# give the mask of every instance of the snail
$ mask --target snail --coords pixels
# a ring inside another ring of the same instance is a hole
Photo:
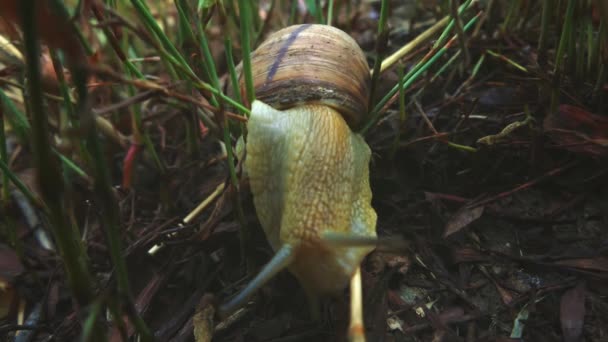
[[[297,278],[313,304],[320,295],[340,293],[351,282],[351,334],[353,339],[364,340],[361,312],[360,262],[374,248],[377,215],[371,205],[372,195],[369,180],[370,149],[362,137],[354,131],[366,114],[369,97],[370,73],[364,54],[356,43],[348,34],[334,27],[316,24],[306,24],[287,27],[273,34],[252,53],[252,73],[256,96],[247,125],[248,131],[244,167],[249,178],[255,209],[268,241],[277,254],[237,296],[219,308],[221,313],[227,314],[242,306],[252,294],[277,273],[286,268]]]

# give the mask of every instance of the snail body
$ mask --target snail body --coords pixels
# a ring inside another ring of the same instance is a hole
[[[279,111],[261,102],[255,101],[248,128],[247,157],[245,164],[249,177],[257,214],[262,226],[273,249],[278,250],[285,244],[294,247],[294,259],[289,267],[308,293],[313,294],[336,293],[345,287],[364,256],[371,251],[372,247],[335,247],[324,243],[323,233],[328,232],[375,237],[375,213],[371,206],[371,192],[368,179],[369,148],[361,136],[352,132],[341,115],[330,107],[322,105],[306,105],[283,111]]]
[[[288,27],[273,34],[252,53],[252,73],[256,95],[247,125],[248,131],[246,146],[245,170],[249,178],[256,212],[268,240],[276,254],[248,286],[219,310],[226,313],[242,305],[251,294],[282,269],[287,268],[294,274],[310,297],[337,293],[345,288],[357,272],[362,259],[375,247],[371,244],[354,246],[333,244],[328,241],[327,236],[358,237],[376,241],[376,214],[371,205],[372,192],[370,188],[368,167],[371,151],[361,136],[353,131],[361,122],[366,112],[369,96],[370,73],[363,52],[352,38],[341,30],[329,26],[308,24]]]

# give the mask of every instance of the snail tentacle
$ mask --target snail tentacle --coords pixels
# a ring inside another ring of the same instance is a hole
[[[279,272],[286,268],[291,263],[295,256],[294,249],[290,244],[284,244],[256,276],[252,281],[233,298],[228,302],[222,305],[219,309],[219,313],[221,317],[227,317],[239,308],[244,306],[249,299],[253,294],[270,280]]]

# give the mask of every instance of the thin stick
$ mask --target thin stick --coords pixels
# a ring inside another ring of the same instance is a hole
[[[425,41],[429,39],[438,32],[451,21],[450,16],[446,16],[431,27],[418,36],[413,40],[407,44],[390,56],[383,61],[380,69],[380,73],[382,73],[388,69],[396,63],[396,62],[409,53],[414,50]],[[459,8],[459,13],[467,9],[478,1],[476,0],[470,2],[465,8],[465,4]],[[437,42],[438,43],[442,42],[443,35]]]
[[[385,59],[382,63],[380,69],[380,73],[382,73],[391,67],[399,60],[406,55],[417,48],[421,44],[429,39],[442,29],[448,22],[450,18],[449,16],[446,16],[431,27],[418,36],[413,40]]]
[[[204,209],[208,207],[210,203],[214,200],[221,194],[225,187],[225,182],[221,182],[216,188],[212,194],[211,194],[204,200],[192,211],[183,219],[183,222],[187,224],[189,223],[201,213]]]

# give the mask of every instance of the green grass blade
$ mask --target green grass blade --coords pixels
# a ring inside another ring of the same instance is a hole
[[[33,154],[41,195],[48,208],[49,222],[66,270],[69,287],[74,297],[81,307],[86,307],[93,303],[94,296],[93,285],[93,280],[88,268],[86,255],[77,237],[72,234],[73,230],[65,213],[63,204],[63,178],[58,161],[53,156],[49,143],[50,139],[43,102],[41,75],[39,61],[39,51],[36,16],[36,0],[24,0],[21,12],[26,61],[26,72],[28,80],[27,88],[32,120],[32,142]],[[93,323],[94,333],[92,337],[95,340],[104,340],[104,332],[96,319]]]
[[[250,106],[255,98],[255,92],[253,84],[251,65],[251,35],[250,30],[252,29],[251,18],[252,15],[250,1],[248,0],[239,0],[239,10],[241,30],[240,29],[243,61],[243,72],[245,80],[246,91],[248,104]]]
[[[436,62],[440,57],[444,55],[454,42],[457,37],[454,36],[438,51],[424,63],[419,63],[419,67],[412,70],[405,76],[406,80],[402,85],[405,89],[409,86],[418,79],[420,75]],[[398,92],[400,85],[397,83],[373,109],[370,115],[370,119],[368,121],[360,131],[363,135],[376,123],[379,118],[379,114],[382,109],[394,95]],[[472,28],[479,18],[481,14],[481,12],[474,17],[463,27],[463,31],[466,32]]]

